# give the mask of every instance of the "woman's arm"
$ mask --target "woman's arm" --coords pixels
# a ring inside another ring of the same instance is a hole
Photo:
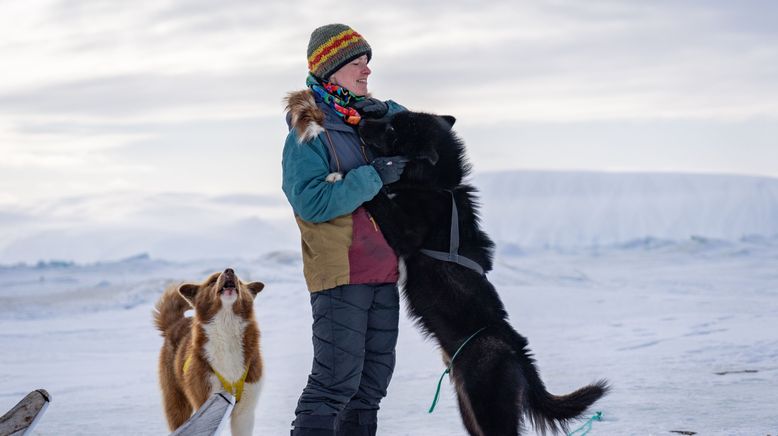
[[[316,223],[325,222],[342,215],[351,213],[363,203],[373,198],[380,190],[383,184],[376,170],[371,165],[364,165],[350,170],[341,181],[334,183],[327,182],[325,179],[330,172],[328,158],[322,141],[318,137],[299,145],[294,129],[288,135],[284,148],[282,162],[283,178],[282,189],[296,214],[306,221]]]

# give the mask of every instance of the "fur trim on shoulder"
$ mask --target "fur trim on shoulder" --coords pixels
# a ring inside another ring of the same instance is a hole
[[[324,113],[318,108],[311,91],[306,89],[301,91],[290,92],[285,99],[286,106],[285,110],[291,114],[291,125],[296,131],[298,143],[303,143],[309,141],[317,136],[324,131],[323,125],[325,117]]]

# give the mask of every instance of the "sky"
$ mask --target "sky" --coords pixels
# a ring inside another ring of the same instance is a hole
[[[316,26],[336,22],[352,25],[373,47],[369,88],[375,97],[394,100],[411,109],[453,115],[476,172],[512,169],[729,173],[778,177],[778,4],[770,1],[519,1],[373,2],[339,1],[325,8],[318,1],[259,2],[246,0],[206,1],[7,0],[0,3],[0,211],[55,199],[118,193],[170,193],[280,195],[280,156],[286,133],[282,101],[287,92],[303,88],[307,68],[305,54],[310,33]]]

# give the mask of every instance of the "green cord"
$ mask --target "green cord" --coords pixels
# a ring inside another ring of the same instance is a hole
[[[594,421],[602,421],[602,412],[598,411],[590,418],[580,427],[572,432],[568,433],[568,436],[572,436],[580,431],[582,431],[579,436],[584,436],[589,433],[592,427]]]
[[[456,351],[451,359],[449,366],[444,370],[439,379],[433,401],[429,410],[428,413],[433,413],[434,410],[439,397],[442,382],[445,375],[450,373],[453,366],[454,360],[467,343],[474,337],[486,328],[486,326],[480,329],[468,337]]]

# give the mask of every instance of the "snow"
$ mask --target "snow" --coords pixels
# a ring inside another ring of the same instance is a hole
[[[476,178],[476,184],[480,188],[485,211],[485,223],[493,238],[507,246],[553,247],[606,245],[650,237],[671,240],[687,239],[693,236],[732,240],[751,235],[778,235],[778,179],[740,176],[687,174],[561,172],[506,172],[485,174]]]
[[[148,194],[129,192],[120,192],[110,194],[43,201],[27,207],[16,206],[0,214],[0,263],[28,262],[33,263],[41,259],[65,259],[83,263],[111,259],[120,259],[143,253],[159,258],[174,260],[193,260],[217,257],[254,257],[269,251],[288,248],[298,238],[295,222],[289,219],[291,210],[281,195],[271,196],[238,194],[225,196],[186,193]]]
[[[499,290],[515,328],[528,338],[542,376],[551,392],[561,394],[603,377],[613,384],[613,391],[592,408],[603,412],[604,421],[594,423],[591,435],[667,434],[676,429],[708,435],[775,434],[778,429],[778,267],[778,183],[772,179],[729,176],[517,172],[478,175],[474,181],[482,193],[485,227],[499,244],[495,268],[489,277]],[[267,375],[257,410],[255,434],[285,435],[311,363],[310,310],[296,236],[269,231],[264,247],[262,228],[233,227],[212,197],[176,195],[169,207],[202,211],[200,216],[175,228],[180,239],[142,239],[145,223],[158,230],[177,221],[165,219],[165,203],[127,234],[138,243],[120,250],[110,239],[75,243],[92,229],[99,238],[102,230],[81,219],[70,202],[48,207],[48,216],[69,207],[73,225],[44,229],[56,221],[38,218],[39,225],[16,242],[6,233],[9,246],[48,230],[57,257],[31,249],[16,259],[6,247],[0,273],[0,410],[7,410],[32,389],[43,387],[51,393],[54,401],[35,432],[42,435],[166,434],[155,367],[162,340],[152,325],[151,308],[167,283],[198,280],[229,265],[245,280],[261,280],[267,285],[255,302]],[[379,435],[464,435],[453,391],[446,381],[434,414],[427,414],[443,364],[434,344],[423,338],[404,314],[401,321],[396,372],[379,415]],[[241,203],[232,219],[243,222],[266,218],[250,205],[252,199],[236,196],[228,204]],[[268,201],[262,206],[279,212],[262,222],[282,224],[284,208]],[[104,222],[104,228],[125,229],[134,219]],[[107,199],[84,199],[80,204],[89,211]],[[193,238],[187,251],[167,244],[186,240],[187,234]],[[213,231],[204,242],[196,238],[198,228]],[[10,209],[0,216],[11,216],[22,212]],[[141,215],[128,210],[124,212],[140,220]],[[208,246],[222,240],[218,250]],[[37,239],[44,250],[46,238]],[[133,254],[122,251],[142,247]]]

